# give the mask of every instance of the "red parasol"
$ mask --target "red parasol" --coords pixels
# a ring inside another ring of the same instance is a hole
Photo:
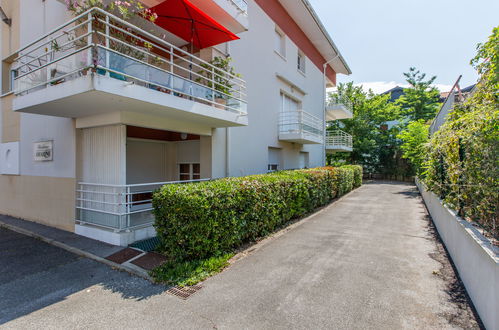
[[[197,48],[201,49],[216,45],[225,42],[240,39],[236,35],[224,27],[212,18],[206,14],[187,0],[166,0],[161,3],[149,9],[158,15],[155,24],[189,42]]]

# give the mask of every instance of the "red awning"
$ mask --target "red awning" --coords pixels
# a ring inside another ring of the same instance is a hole
[[[166,0],[161,3],[149,9],[158,15],[155,24],[174,34],[192,44],[199,49],[205,48],[229,41],[240,39],[236,35],[224,27],[187,0]]]

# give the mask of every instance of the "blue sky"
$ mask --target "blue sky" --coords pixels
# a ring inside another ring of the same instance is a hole
[[[475,55],[477,43],[485,41],[491,33],[493,27],[499,25],[499,0],[475,0],[471,1],[457,0],[369,0],[309,0],[354,73],[350,76],[338,75],[338,82],[352,81],[370,87],[379,92],[404,83],[403,72],[407,72],[410,66],[414,66],[430,75],[437,75],[435,83],[439,88],[444,90],[454,83],[459,75],[463,75],[461,87],[465,87],[475,82],[477,78],[475,71],[469,64],[470,59]]]

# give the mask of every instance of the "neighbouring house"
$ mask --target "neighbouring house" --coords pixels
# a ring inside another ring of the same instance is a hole
[[[348,66],[307,0],[142,0],[146,7],[158,12],[179,8],[189,11],[160,16],[154,23],[138,18],[126,21],[99,9],[92,9],[75,18],[69,13],[63,0],[8,0],[0,3],[10,21],[0,22],[1,83],[2,87],[0,126],[0,213],[38,222],[117,245],[126,245],[155,235],[151,203],[152,191],[165,184],[181,181],[186,182],[324,165],[326,149],[340,148],[332,135],[325,136],[326,121],[349,117],[352,113],[343,105],[326,105],[325,88],[335,86],[337,74],[351,74]],[[234,70],[218,64],[230,56]],[[192,24],[192,37],[186,37],[183,24]],[[342,135],[339,142],[351,145],[351,139]]]
[[[445,94],[445,98],[441,107],[439,111],[434,119],[431,124],[429,129],[431,135],[438,131],[441,125],[445,123],[447,116],[452,109],[455,104],[461,102],[465,101],[473,92],[475,88],[476,84],[471,85],[465,88],[461,89],[459,85],[460,80],[462,76],[459,77],[453,86],[450,91]]]

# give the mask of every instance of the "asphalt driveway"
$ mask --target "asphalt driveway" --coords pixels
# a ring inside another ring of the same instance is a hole
[[[16,329],[23,328],[86,329],[95,328],[124,329],[128,328],[215,329],[431,329],[478,328],[478,324],[442,247],[436,239],[420,198],[413,185],[380,182],[365,185],[278,237],[269,241],[222,273],[206,281],[203,289],[185,301],[166,293],[166,288],[109,268],[96,262],[81,258],[31,238],[0,229],[0,327]]]

